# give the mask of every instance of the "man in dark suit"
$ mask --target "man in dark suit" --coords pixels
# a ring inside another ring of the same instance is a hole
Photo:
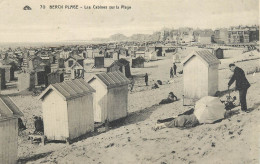
[[[230,64],[229,67],[232,72],[234,72],[234,73],[230,80],[228,84],[228,88],[229,87],[234,83],[232,82],[236,81],[236,90],[240,91],[239,92],[239,95],[241,107],[241,110],[246,112],[247,110],[246,96],[248,88],[251,86],[246,78],[244,71],[240,68],[236,66],[234,65],[236,64]]]
[[[148,74],[146,73],[144,77],[145,77],[145,81],[147,87],[148,85]]]
[[[174,74],[176,76],[177,67],[175,63],[173,64]]]

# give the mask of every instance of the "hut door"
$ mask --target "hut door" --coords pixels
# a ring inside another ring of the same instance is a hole
[[[39,72],[37,72],[37,75],[38,85],[41,85],[45,83],[45,72],[43,71]]]
[[[123,67],[121,67],[123,66],[119,67],[119,71],[123,73]]]
[[[60,82],[63,82],[64,80],[64,75],[62,74],[60,74]]]

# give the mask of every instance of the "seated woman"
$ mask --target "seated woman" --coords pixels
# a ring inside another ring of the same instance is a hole
[[[167,99],[160,100],[162,101],[158,104],[166,104],[174,102],[174,98],[176,102],[177,101],[177,97],[172,93],[174,92],[170,92]]]

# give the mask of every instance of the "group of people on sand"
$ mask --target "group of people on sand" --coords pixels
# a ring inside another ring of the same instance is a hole
[[[176,127],[181,128],[189,128],[194,127],[201,124],[197,118],[194,114],[194,110],[193,108],[183,113],[178,115],[178,117],[174,118],[169,118],[161,120],[157,120],[156,126],[151,129],[156,130],[164,128],[172,128]],[[246,99],[247,91],[250,86],[250,84],[247,79],[243,70],[235,65],[236,64],[230,64],[229,67],[230,71],[234,72],[231,78],[228,83],[228,90],[232,84],[236,81],[235,87],[236,88],[234,89],[239,91],[239,96],[241,108],[241,111],[245,112],[249,112],[247,108],[247,104]],[[232,112],[229,110],[227,110],[224,115],[224,119],[230,117]]]
[[[170,68],[170,78],[174,78],[172,77],[177,76],[177,67],[175,63],[173,63],[173,67]],[[145,73],[144,80],[146,86],[150,85],[148,83],[149,78],[148,73]],[[135,80],[134,77],[132,77],[131,82],[131,86],[130,91],[133,91],[133,88],[135,84]]]

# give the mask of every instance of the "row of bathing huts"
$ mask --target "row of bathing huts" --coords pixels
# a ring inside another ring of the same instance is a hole
[[[180,57],[177,52],[181,47],[159,47],[161,46],[153,47],[143,47],[133,46],[127,51],[123,49],[119,49],[118,51],[112,50],[108,50],[104,52],[100,50],[96,51],[90,48],[86,48],[86,50],[81,53],[79,52],[62,51],[56,54],[49,54],[44,51],[28,51],[28,53],[25,53],[22,59],[21,66],[22,70],[17,72],[18,84],[17,86],[19,91],[25,90],[29,88],[34,88],[35,86],[39,86],[43,85],[47,86],[52,83],[61,82],[64,80],[80,78],[84,78],[84,74],[86,71],[84,60],[90,57],[94,59],[93,67],[98,69],[99,68],[107,68],[107,72],[119,68],[128,78],[131,75],[130,70],[130,65],[132,65],[132,68],[143,68],[145,61],[156,61],[158,56],[163,56],[163,54],[168,53],[173,54],[173,63],[180,63]],[[0,63],[0,89],[6,89],[6,83],[7,83],[15,79],[15,72],[17,66],[6,56]],[[223,58],[223,50],[219,48],[213,51],[219,59]],[[106,58],[105,54],[109,52],[112,54],[114,62],[110,62],[111,60]],[[129,54],[134,54],[134,58],[128,58]]]
[[[95,123],[103,123],[115,121],[126,117],[128,113],[128,84],[131,82],[119,71],[115,71],[113,72],[96,74],[86,79],[78,79],[70,80],[59,83],[51,84],[43,91],[39,97],[42,102],[42,111],[44,127],[44,134],[48,140],[56,140],[69,141],[79,137],[89,132],[93,132]],[[0,156],[0,163],[16,163],[17,157],[17,150],[18,118],[23,116],[22,112],[21,112],[12,100],[7,96],[0,96]]]

